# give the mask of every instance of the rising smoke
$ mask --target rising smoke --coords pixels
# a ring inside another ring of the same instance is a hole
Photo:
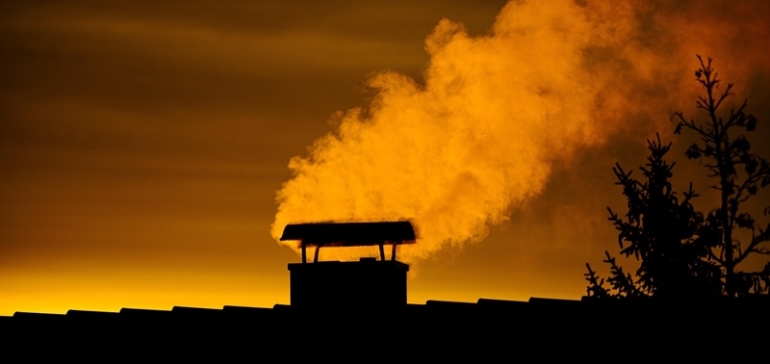
[[[430,60],[421,83],[396,72],[381,72],[366,82],[376,95],[369,105],[338,113],[333,119],[334,130],[314,142],[307,157],[293,157],[288,165],[294,175],[277,193],[278,210],[271,233],[277,240],[286,224],[301,222],[411,220],[419,232],[418,244],[403,248],[399,258],[408,261],[427,257],[443,248],[483,240],[492,225],[498,224],[543,191],[556,164],[568,164],[578,150],[600,147],[618,133],[638,133],[641,141],[655,131],[670,131],[670,106],[690,105],[697,90],[692,81],[696,52],[724,60],[722,70],[740,86],[768,68],[764,55],[770,35],[765,17],[769,6],[764,3],[734,5],[726,1],[627,1],[554,0],[548,1],[512,1],[503,8],[487,36],[469,36],[460,23],[442,19],[425,41]]]

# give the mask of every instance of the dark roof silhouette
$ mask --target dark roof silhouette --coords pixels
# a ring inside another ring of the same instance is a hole
[[[719,343],[729,347],[750,336],[736,334],[769,327],[770,315],[757,315],[746,321],[723,313],[756,311],[770,307],[770,299],[764,298],[727,301],[657,303],[650,301],[632,301],[558,300],[533,298],[528,301],[512,301],[481,299],[475,302],[428,301],[424,304],[407,304],[400,307],[368,309],[347,306],[343,309],[276,305],[272,308],[224,306],[220,309],[203,309],[176,307],[170,310],[148,310],[124,309],[117,313],[74,311],[61,315],[18,312],[11,317],[0,317],[0,329],[5,357],[28,358],[45,353],[59,356],[114,358],[128,356],[146,358],[165,357],[198,359],[203,355],[213,355],[224,362],[246,358],[269,360],[279,358],[313,360],[329,357],[338,359],[344,354],[351,358],[388,358],[397,362],[419,355],[426,358],[455,359],[461,357],[495,360],[516,357],[539,359],[555,356],[613,358],[629,357],[628,347],[638,348],[638,355],[686,353],[688,358],[701,353],[706,342],[712,343],[716,333],[728,333]],[[764,347],[765,336],[757,333],[755,349]],[[743,355],[737,350],[730,358]],[[689,339],[698,344],[694,346],[687,344]]]
[[[217,309],[175,306],[170,310],[123,308],[119,312],[69,311],[64,315],[17,312],[11,317],[0,317],[0,334],[6,356],[31,344],[40,352],[63,353],[80,357],[86,353],[109,352],[101,361],[133,354],[143,359],[161,357],[201,359],[201,354],[215,355],[219,363],[230,356],[238,360],[309,359],[316,363],[326,355],[336,360],[345,357],[363,360],[388,358],[403,361],[422,356],[433,362],[466,357],[475,361],[499,361],[503,359],[522,358],[534,361],[556,353],[568,353],[574,360],[576,353],[587,359],[601,359],[608,349],[627,355],[629,344],[648,352],[664,352],[692,350],[682,344],[682,338],[706,337],[709,343],[713,341],[713,333],[729,333],[719,339],[726,346],[732,336],[743,340],[744,336],[732,334],[770,327],[770,315],[757,315],[746,321],[734,312],[764,312],[770,305],[770,295],[706,301],[604,300],[591,299],[573,300],[532,298],[527,301],[480,299],[476,302],[428,301],[424,304],[408,304],[406,286],[407,265],[394,259],[397,242],[414,241],[415,235],[410,222],[381,222],[376,223],[310,224],[288,225],[281,240],[301,240],[305,246],[311,240],[320,247],[326,243],[343,242],[346,246],[370,243],[380,245],[382,259],[363,258],[357,262],[322,262],[310,264],[304,263],[289,264],[292,305],[276,305],[271,308],[227,306]],[[390,261],[385,261],[382,244],[393,243],[394,252]],[[577,351],[564,350],[565,344],[588,349]],[[37,352],[21,351],[25,360]],[[53,346],[68,347],[66,351],[52,351]]]

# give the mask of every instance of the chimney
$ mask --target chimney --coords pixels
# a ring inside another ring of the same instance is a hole
[[[303,308],[353,308],[358,307],[381,308],[393,308],[405,306],[407,298],[406,275],[410,266],[396,260],[397,245],[415,243],[415,234],[411,223],[407,221],[392,222],[291,224],[286,227],[280,240],[299,240],[302,252],[302,263],[294,263],[287,265],[290,272],[290,298],[292,307]],[[319,261],[319,252],[322,247],[352,247],[355,246],[379,246],[380,258],[362,258],[358,261]],[[314,247],[314,255],[312,263],[308,262],[306,249],[310,247]],[[390,258],[386,259],[385,246],[390,246]]]

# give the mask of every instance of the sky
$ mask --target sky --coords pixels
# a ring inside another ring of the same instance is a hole
[[[69,309],[116,311],[123,307],[168,309],[174,306],[219,307],[226,305],[269,307],[290,302],[287,264],[300,261],[296,250],[275,240],[285,223],[406,218],[414,221],[420,238],[401,255],[411,264],[408,301],[552,298],[578,299],[585,294],[585,262],[607,275],[601,261],[606,250],[617,256],[618,242],[606,208],[624,212],[625,201],[611,171],[616,162],[631,171],[646,161],[646,140],[658,134],[673,146],[675,188],[680,191],[691,181],[702,194],[695,207],[713,209],[715,198],[703,167],[682,156],[693,135],[674,135],[673,111],[695,117],[697,53],[711,58],[724,81],[736,83],[732,105],[748,98],[748,110],[759,119],[758,131],[749,137],[755,150],[770,157],[770,62],[764,57],[770,42],[769,5],[761,1],[548,1],[538,2],[474,1],[289,1],[280,2],[228,1],[0,2],[0,216],[0,316],[20,311],[65,312]],[[766,190],[753,199],[751,209],[770,205]],[[372,252],[329,252],[328,259]]]

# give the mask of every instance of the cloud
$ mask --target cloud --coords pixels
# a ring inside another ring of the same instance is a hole
[[[696,88],[690,76],[697,52],[724,59],[726,73],[744,83],[767,64],[757,51],[767,40],[763,18],[752,13],[767,7],[728,6],[726,2],[555,1],[511,2],[499,13],[490,35],[470,36],[460,23],[442,19],[425,41],[429,59],[422,84],[398,72],[384,71],[367,80],[375,96],[367,106],[338,113],[332,122],[335,130],[315,141],[306,157],[294,157],[288,165],[294,175],[277,193],[278,210],[271,234],[277,239],[287,223],[333,221],[370,221],[410,218],[420,231],[420,241],[399,255],[408,261],[430,256],[443,248],[482,240],[493,226],[507,220],[509,215],[543,192],[555,165],[568,165],[581,150],[599,148],[620,135],[637,135],[642,139],[655,131],[670,132],[669,118],[673,109],[692,101]],[[753,36],[736,43],[730,40],[743,28]]]

